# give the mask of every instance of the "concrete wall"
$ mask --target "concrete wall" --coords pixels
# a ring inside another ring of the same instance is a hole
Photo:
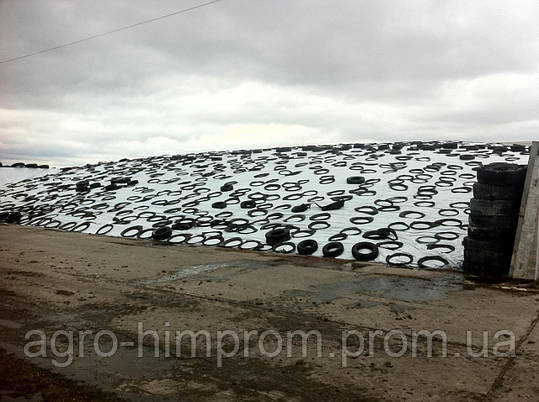
[[[533,142],[532,144],[526,180],[519,215],[519,219],[511,265],[510,276],[516,279],[539,280],[539,260],[538,241],[539,219],[539,159],[538,155],[539,149],[539,142]]]

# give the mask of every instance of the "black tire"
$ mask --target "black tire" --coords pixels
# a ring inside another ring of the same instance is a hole
[[[516,229],[516,225],[510,228],[496,227],[484,227],[469,225],[468,228],[468,237],[475,240],[484,241],[488,241],[493,240],[505,242],[505,241],[509,241],[513,242],[515,238]]]
[[[464,249],[464,261],[477,265],[483,265],[489,267],[493,267],[493,269],[503,268],[509,270],[512,255],[510,251],[508,252],[499,252],[488,250],[470,250]]]
[[[226,240],[221,243],[220,247],[227,248],[241,248],[241,246],[243,243],[243,239],[239,237],[234,237]],[[238,244],[233,244],[236,243]]]
[[[156,229],[152,232],[152,238],[155,240],[165,240],[171,237],[172,235],[172,229],[167,226],[163,226]]]
[[[518,185],[509,185],[503,186],[475,183],[473,186],[473,195],[476,199],[489,200],[520,200],[522,196],[522,186]]]
[[[392,250],[396,250],[402,247],[403,243],[399,241],[393,240],[388,240],[380,242],[377,243],[378,249],[383,248],[381,249]]]
[[[342,241],[347,239],[347,234],[343,233],[336,233],[328,238],[328,241],[332,242],[335,241]]]
[[[442,249],[447,251],[441,251],[444,252],[446,254],[451,253],[455,251],[455,246],[450,244],[442,244],[435,243],[431,244],[428,244],[427,247],[428,250],[431,250]]]
[[[506,266],[489,266],[480,264],[476,264],[465,260],[462,267],[464,274],[478,276],[481,278],[481,281],[495,282],[503,280],[509,271],[509,268]]]
[[[106,224],[102,226],[94,233],[97,235],[105,235],[109,233],[114,227],[112,224]]]
[[[519,210],[520,204],[520,200],[515,199],[511,200],[488,200],[472,198],[470,201],[470,207],[471,213],[475,215],[490,216],[513,216],[517,215]]]
[[[278,228],[271,230],[265,234],[266,242],[271,245],[273,245],[281,243],[291,239],[290,230],[287,228]]]
[[[177,230],[188,230],[194,227],[195,225],[195,221],[192,219],[186,219],[186,220],[174,223],[172,226],[172,229]],[[212,225],[211,225],[212,227],[214,226]]]
[[[434,222],[424,221],[414,221],[408,226],[412,229],[417,230],[429,230],[436,227],[440,226],[440,225],[439,221]]]
[[[225,209],[227,206],[226,202],[220,201],[212,203],[212,208],[219,209]]]
[[[141,232],[142,232],[143,228],[141,225],[136,225],[125,229],[121,232],[121,236],[124,237],[131,238],[138,237]],[[135,233],[131,234],[127,234],[132,231],[135,231]]]
[[[379,249],[377,245],[373,243],[369,242],[360,242],[353,245],[352,250],[352,254],[356,260],[361,261],[368,261],[373,260],[378,257],[379,253]],[[360,251],[366,249],[371,250],[367,254]]]
[[[297,250],[298,254],[303,255],[311,255],[318,250],[318,244],[315,240],[309,239],[300,242],[297,246]]]
[[[185,233],[181,233],[183,234],[177,234],[172,236],[168,239],[168,243],[171,244],[175,245],[176,244],[182,244],[186,242],[191,236],[192,235]],[[182,240],[177,240],[177,239],[181,239]]]
[[[442,149],[457,149],[458,147],[458,143],[454,142],[449,142],[451,143],[442,143],[441,146]]]
[[[516,185],[520,185],[524,182],[527,168],[524,166],[502,162],[497,162],[486,165],[478,169],[477,174],[477,181],[480,183],[500,186],[507,185],[515,186]]]
[[[355,225],[364,225],[373,222],[374,218],[371,216],[356,216],[358,217],[354,217],[350,218],[350,222],[354,224]],[[373,232],[375,231],[370,231]]]
[[[247,240],[244,242],[242,244],[240,248],[243,250],[261,250],[264,245],[263,243],[257,240],[250,239],[252,240]]]
[[[21,220],[22,216],[23,215],[19,212],[11,212],[7,217],[5,221],[7,222],[5,223],[17,223]]]
[[[510,150],[514,152],[522,152],[526,150],[526,149],[525,145],[519,144],[513,144],[512,146],[511,144]]]
[[[351,176],[353,177],[348,177],[346,182],[348,183],[346,184],[356,184],[360,185],[364,183],[365,183],[365,178],[362,176]]]
[[[250,226],[249,220],[241,218],[237,218],[231,220],[227,222],[227,227],[225,230],[228,232],[237,232],[241,230],[243,230]]]
[[[256,208],[256,202],[253,200],[247,200],[240,203],[240,208],[245,209],[249,209]]]
[[[82,222],[77,225],[70,230],[72,232],[82,232],[86,230],[90,227],[92,223],[90,222]]]
[[[344,251],[344,247],[342,243],[340,242],[331,242],[329,243],[328,243],[323,247],[322,252],[325,257],[334,258],[340,256]]]
[[[364,238],[372,240],[384,240],[388,239],[392,240],[396,240],[398,239],[398,235],[397,235],[395,230],[388,228],[381,228],[379,229],[370,231],[366,231],[363,235]]]
[[[470,238],[466,236],[463,240],[463,244],[465,249],[471,252],[480,253],[485,250],[504,254],[511,253],[513,248],[513,241],[487,240],[478,240]]]
[[[341,199],[324,206],[322,206],[320,207],[322,211],[336,210],[341,208],[344,206],[345,202],[345,201]]]
[[[387,256],[386,259],[386,263],[392,266],[403,267],[408,265],[412,263],[413,261],[413,256],[407,253],[401,253],[403,252],[399,253],[395,253]],[[393,259],[398,257],[405,257],[409,260],[408,261],[400,262],[396,262],[392,261]]]
[[[372,206],[360,206],[362,207],[358,207],[354,208],[355,211],[359,213],[367,214],[372,216],[378,214],[379,212],[377,208]]]
[[[272,251],[275,252],[283,254],[289,254],[293,253],[296,249],[295,243],[291,242],[280,242],[282,243],[274,244],[272,247]]]
[[[60,227],[61,223],[59,220],[52,220],[50,221],[43,226],[47,229],[56,229]],[[71,223],[75,223],[73,222],[68,222]],[[73,225],[71,228],[74,227]],[[76,227],[76,222],[75,225]]]
[[[308,209],[310,208],[310,204],[300,204],[300,205],[292,207],[291,211],[295,213],[304,212]]]
[[[507,230],[515,228],[518,222],[518,216],[491,216],[477,215],[472,213],[469,217],[469,225],[472,226],[484,228],[491,228],[494,230],[503,229],[507,229]]]
[[[88,187],[90,183],[89,182],[88,180],[83,180],[76,183],[76,189],[84,189]]]
[[[429,266],[425,264],[429,261],[435,261],[442,262],[446,267],[449,263],[445,258],[438,256],[426,256],[421,258],[418,261],[418,266],[421,268],[439,268],[437,267],[429,267]]]
[[[131,180],[130,177],[114,177],[110,179],[111,184],[126,184]]]

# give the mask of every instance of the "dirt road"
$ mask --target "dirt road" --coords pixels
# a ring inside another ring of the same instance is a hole
[[[133,241],[24,227],[1,225],[0,230],[0,350],[0,395],[4,398],[26,397],[35,400],[336,400],[537,400],[539,363],[539,293],[532,285],[476,285],[464,280],[459,273],[397,269],[375,264],[358,264],[310,258],[292,257],[191,246],[164,246],[145,241]],[[176,331],[203,331],[196,337],[185,336],[176,342]],[[420,330],[439,331],[444,336],[414,336]],[[312,332],[303,343],[301,336],[288,338],[293,331]],[[473,357],[485,346],[486,355]],[[514,343],[515,355],[508,352]]]

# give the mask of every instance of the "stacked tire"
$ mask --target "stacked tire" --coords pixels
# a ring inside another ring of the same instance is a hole
[[[473,187],[473,197],[470,202],[470,212],[468,230],[468,236],[464,238],[464,258],[463,269],[466,274],[473,275],[485,280],[497,281],[503,279],[509,271],[518,220],[519,211],[526,171],[526,166],[504,163],[493,163],[477,169],[477,182]]]

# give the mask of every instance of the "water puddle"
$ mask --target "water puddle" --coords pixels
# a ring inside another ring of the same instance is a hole
[[[429,280],[414,278],[391,276],[374,276],[358,281],[345,281],[311,286],[308,290],[293,289],[285,291],[282,295],[286,297],[302,297],[308,299],[308,304],[321,304],[330,302],[334,300],[356,294],[361,294],[386,298],[388,299],[409,302],[426,302],[440,300],[446,298],[448,292],[461,290],[462,286],[461,281],[456,277],[446,277],[436,280]]]

